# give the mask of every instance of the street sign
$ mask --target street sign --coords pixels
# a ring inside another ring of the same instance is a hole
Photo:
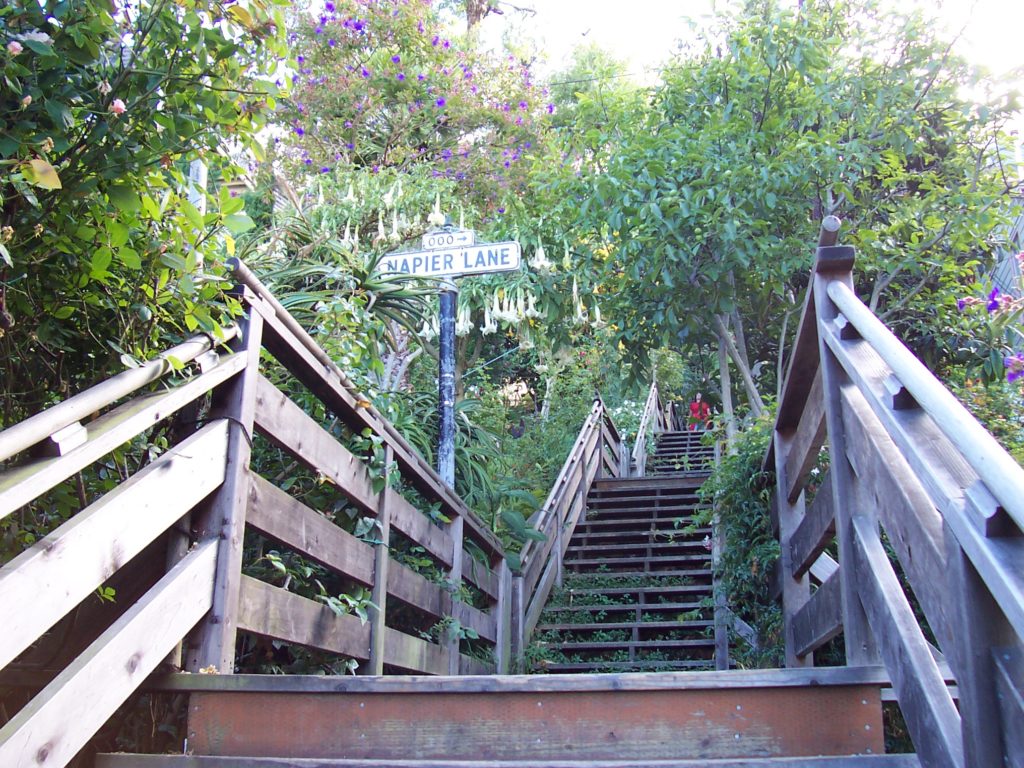
[[[422,248],[426,250],[431,250],[471,246],[476,243],[476,233],[472,230],[457,230],[453,231],[442,231],[426,233],[423,237],[422,244]]]
[[[388,254],[382,257],[378,271],[384,274],[404,274],[423,277],[459,276],[519,270],[521,263],[521,248],[517,241],[486,243],[470,246]]]

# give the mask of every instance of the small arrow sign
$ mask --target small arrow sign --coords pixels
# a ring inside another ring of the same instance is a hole
[[[443,231],[426,233],[423,237],[422,244],[423,249],[430,250],[471,246],[476,243],[476,233],[472,230],[454,230],[452,231]]]
[[[493,273],[518,270],[521,265],[521,248],[517,241],[483,243],[470,246],[388,254],[381,259],[379,271],[384,274],[405,274],[423,277],[438,277]]]

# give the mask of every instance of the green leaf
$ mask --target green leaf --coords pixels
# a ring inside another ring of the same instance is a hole
[[[51,164],[42,159],[36,158],[29,161],[21,166],[22,174],[26,180],[38,187],[52,190],[62,188],[61,182],[57,173]]]
[[[142,203],[138,194],[133,188],[127,185],[114,185],[107,189],[108,196],[112,204],[120,210],[133,213],[138,212],[141,208]]]
[[[112,262],[113,254],[109,247],[103,246],[96,250],[90,262],[90,271],[92,277],[102,277],[107,273],[107,269]]]
[[[139,270],[142,266],[142,262],[138,252],[131,248],[123,247],[118,250],[118,260],[126,267],[133,270]]]
[[[255,223],[246,213],[235,213],[225,217],[224,224],[226,228],[230,231],[232,235],[237,236],[255,227]]]
[[[53,312],[53,317],[61,320],[69,318],[75,312],[75,308],[70,306],[64,306],[59,308]]]
[[[127,243],[129,236],[129,230],[127,226],[117,221],[109,221],[106,226],[107,231],[109,238],[109,243],[112,248],[119,248]]]

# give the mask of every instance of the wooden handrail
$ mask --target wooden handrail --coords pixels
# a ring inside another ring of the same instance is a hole
[[[595,479],[602,475],[602,469],[607,466],[611,476],[616,477],[623,471],[624,451],[619,432],[601,398],[597,397],[578,434],[544,504],[533,520],[533,529],[545,534],[544,542],[527,541],[520,554],[520,574],[513,579],[514,603],[517,607],[513,620],[513,656],[521,656],[553,587],[562,583],[562,560],[574,529],[585,513],[586,498]],[[610,468],[604,457],[608,450],[617,459]]]
[[[1010,756],[1024,727],[1024,662],[1019,651],[1024,635],[1024,471],[893,333],[855,296],[852,279],[853,248],[836,245],[837,220],[823,224],[815,266],[781,396],[773,438],[764,466],[776,472],[775,507],[782,553],[780,579],[788,666],[810,664],[815,650],[837,634],[843,634],[848,664],[885,663],[922,764],[954,767],[1000,765]],[[880,538],[881,528],[957,682],[959,702],[953,702],[946,684],[947,673],[921,629]],[[829,469],[811,503],[805,501],[820,448],[829,446]],[[821,553],[836,538],[838,561]],[[812,594],[810,579],[821,584]]]
[[[140,366],[126,370],[83,391],[0,432],[0,463],[48,438],[55,433],[95,413],[174,370],[182,364],[190,362],[213,348],[217,344],[226,344],[238,334],[237,326],[227,326],[217,341],[208,335],[197,335],[180,344],[165,351]]]
[[[666,430],[665,416],[656,380],[652,380],[641,417],[631,454],[632,464],[631,474],[640,477],[645,476],[647,451],[647,433],[653,422],[654,435]]]

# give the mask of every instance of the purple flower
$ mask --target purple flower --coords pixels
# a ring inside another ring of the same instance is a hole
[[[1004,359],[1004,366],[1007,371],[1007,382],[1013,382],[1024,376],[1024,353],[1016,353]]]
[[[396,79],[400,81],[404,81],[405,77],[404,73],[400,73],[402,72],[396,74]]]
[[[354,144],[355,143],[349,142],[345,144],[345,145],[348,150],[354,150]]]
[[[304,161],[304,164],[308,166],[313,164],[311,159],[307,157]]]
[[[328,44],[331,48],[336,46],[336,40],[332,38],[328,40]]]
[[[966,300],[962,298],[961,298],[957,300],[956,305],[957,303],[957,309],[962,312],[965,308],[966,304]]]
[[[497,209],[497,212],[500,214],[504,214],[506,211],[505,207],[502,206]]]
[[[439,36],[435,35],[432,39],[431,42],[432,46],[436,47],[439,43],[440,39]]]
[[[450,149],[444,149],[441,153],[441,158],[447,163],[452,157],[452,153]]]
[[[361,76],[364,78],[369,78],[371,75],[370,71],[367,68],[363,67],[361,71]]]
[[[353,124],[352,123],[351,121],[348,120],[344,121],[344,128],[351,128]]]
[[[521,100],[518,105],[520,109],[521,110],[525,110],[528,108],[528,104],[525,100]]]
[[[329,0],[325,4],[325,9],[329,12],[333,13],[335,11],[335,7],[334,3]]]
[[[295,134],[300,137],[304,135],[305,131],[304,130],[301,126],[297,125],[295,125],[293,129]]]
[[[326,166],[322,166],[319,173],[324,174],[329,173],[331,169]]]
[[[994,287],[988,297],[988,302],[985,306],[989,313],[992,313],[996,311],[1000,308],[1000,299],[999,297],[1000,293],[998,287]]]
[[[450,43],[448,40],[444,40],[442,44],[443,49],[449,49],[450,47]]]
[[[392,62],[397,64],[401,62],[401,56],[397,54],[391,57]]]
[[[305,62],[305,58],[302,54],[298,55],[296,59],[297,63],[302,64]]]
[[[425,75],[421,73],[417,75],[417,80],[422,82],[426,80],[426,75]]]
[[[546,108],[549,114],[553,114],[555,111],[555,106],[553,103],[549,103]]]
[[[317,26],[315,30],[315,34],[317,35],[321,35],[324,31],[322,26]]]
[[[446,104],[446,99],[442,97],[441,97],[437,99],[435,103],[438,108],[443,108]]]

